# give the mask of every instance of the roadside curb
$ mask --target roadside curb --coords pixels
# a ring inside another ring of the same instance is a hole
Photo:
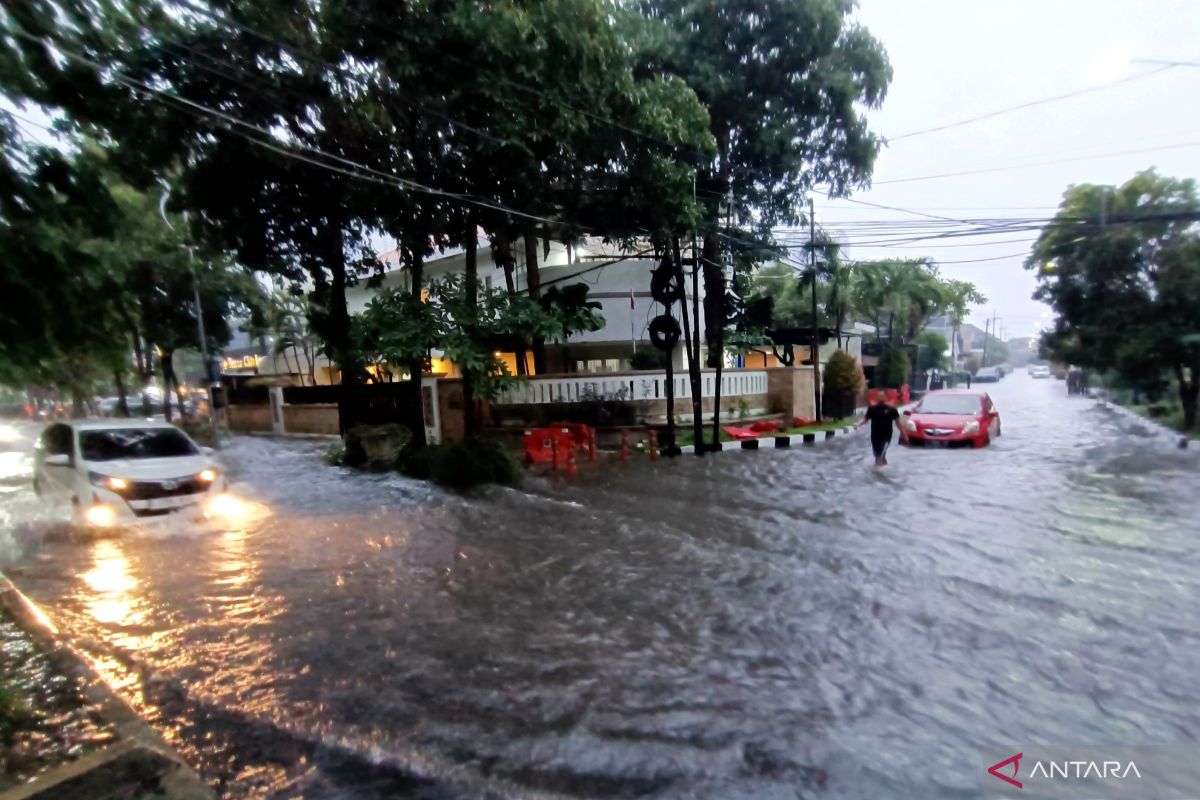
[[[781,436],[772,436],[766,435],[755,439],[735,441],[721,442],[720,451],[775,449],[786,449],[799,446],[813,445],[819,442],[827,441],[836,437],[849,435],[856,430],[852,425],[837,429],[808,433],[803,433]],[[680,455],[695,454],[695,445],[689,445],[680,448]]]
[[[1186,449],[1190,442],[1189,437],[1155,420],[1140,414],[1135,411],[1099,395],[1093,395],[1096,402],[1102,407],[1116,412],[1132,420],[1144,425],[1157,435],[1165,436],[1173,440],[1179,448]]]
[[[62,639],[53,624],[37,606],[0,571],[0,610],[9,614],[20,628],[41,646],[56,669],[77,679],[82,693],[116,734],[115,743],[87,756],[55,768],[27,783],[0,794],[0,800],[56,800],[60,798],[124,798],[157,797],[166,800],[213,800],[215,795],[194,770],[183,761],[157,732],[112,690],[85,658]],[[86,787],[86,794],[79,794]]]

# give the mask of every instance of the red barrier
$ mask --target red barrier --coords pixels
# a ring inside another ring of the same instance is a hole
[[[628,430],[624,429],[621,432],[620,445],[618,455],[619,460],[624,462],[629,460],[630,455],[628,437]]]
[[[750,425],[751,430],[758,432],[769,432],[778,430],[783,427],[783,422],[776,420],[774,421],[756,421]]]
[[[878,400],[879,393],[878,389],[872,388],[868,392],[868,401],[869,405],[875,405]]]
[[[561,468],[559,452],[565,453],[572,443],[571,435],[560,428],[551,428],[547,427],[528,430],[524,433],[522,443],[526,463],[531,465],[544,464],[549,465],[556,470]]]
[[[649,440],[649,457],[652,462],[658,459],[658,452],[657,433],[652,429],[648,432]]]
[[[577,445],[583,447],[587,446],[589,439],[594,432],[591,427],[583,423],[563,422],[552,422],[549,427],[557,429],[561,429],[569,433],[571,440]]]
[[[910,388],[908,384],[904,384],[901,388],[900,393],[900,398],[902,404],[906,405],[910,403]]]

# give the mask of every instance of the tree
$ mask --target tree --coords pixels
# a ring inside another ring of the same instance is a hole
[[[696,190],[703,203],[701,268],[703,272],[709,363],[721,371],[726,315],[726,285],[722,243],[723,217],[728,217],[737,241],[770,240],[772,227],[797,224],[804,195],[818,184],[827,184],[831,194],[840,195],[868,181],[881,140],[871,132],[861,109],[880,105],[892,75],[883,47],[864,28],[849,21],[853,0],[738,0],[734,2],[675,0],[641,0],[639,5],[644,15],[660,23],[657,46],[645,49],[651,67],[681,78],[693,89],[707,111],[716,154],[695,174]],[[714,405],[713,440],[718,440],[719,402]],[[761,245],[751,244],[754,259],[761,258]],[[746,265],[735,249],[733,263]],[[693,370],[693,382],[698,382],[698,364]]]
[[[973,283],[959,280],[946,280],[944,294],[947,304],[947,311],[953,332],[950,347],[950,359],[952,368],[957,365],[958,357],[957,347],[960,336],[960,330],[969,312],[971,306],[986,303],[988,299],[977,290]]]
[[[1037,272],[1038,284],[1034,297],[1051,305],[1057,313],[1055,327],[1043,336],[1043,348],[1057,360],[1099,370],[1114,369],[1132,384],[1156,382],[1165,371],[1175,377],[1186,430],[1195,428],[1200,376],[1200,349],[1195,342],[1200,329],[1196,308],[1200,308],[1200,233],[1195,222],[1200,218],[1200,200],[1194,180],[1169,178],[1147,169],[1119,186],[1079,185],[1067,189],[1054,220],[1042,232],[1025,267]]]
[[[888,259],[861,263],[855,266],[856,276],[851,289],[853,307],[875,326],[877,339],[885,329],[888,342],[911,343],[932,317],[941,312],[947,304],[947,285],[939,278],[935,265],[928,259]]]
[[[917,371],[922,373],[935,369],[945,369],[947,362],[947,351],[949,346],[947,341],[943,335],[935,331],[926,330],[919,333],[916,340],[918,347]]]

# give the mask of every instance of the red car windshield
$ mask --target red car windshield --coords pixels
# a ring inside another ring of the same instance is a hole
[[[978,396],[970,395],[932,395],[925,397],[916,409],[916,413],[929,414],[978,415],[981,411],[981,401]]]

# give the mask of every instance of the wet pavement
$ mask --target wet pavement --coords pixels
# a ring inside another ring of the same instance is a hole
[[[891,450],[888,469],[871,468],[866,436],[842,437],[811,447],[585,468],[574,481],[530,477],[520,490],[495,489],[464,499],[397,476],[363,476],[323,466],[320,443],[240,439],[223,455],[251,513],[228,528],[164,530],[83,540],[50,523],[21,480],[0,478],[0,559],[11,577],[225,796],[316,799],[515,796],[776,798],[977,797],[981,746],[1016,742],[1179,743],[1200,740],[1200,575],[1195,499],[1200,490],[1200,455],[1088,400],[1066,397],[1064,384],[1017,374],[989,387],[1003,416],[1003,437],[984,450]]]

